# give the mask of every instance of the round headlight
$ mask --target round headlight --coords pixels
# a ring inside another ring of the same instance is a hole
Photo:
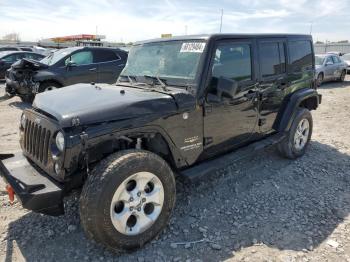
[[[26,122],[26,117],[24,113],[23,113],[21,117],[20,124],[23,129],[25,128]]]
[[[65,146],[65,142],[64,135],[63,136],[62,132],[58,132],[56,136],[56,145],[57,147],[61,152],[64,151]]]

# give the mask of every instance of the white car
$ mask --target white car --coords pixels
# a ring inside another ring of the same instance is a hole
[[[328,81],[344,81],[345,79],[347,69],[347,65],[338,55],[332,54],[317,54],[315,55],[316,73],[315,75],[317,84],[319,87],[323,82]]]

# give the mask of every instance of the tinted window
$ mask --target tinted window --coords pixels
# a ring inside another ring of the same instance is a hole
[[[308,69],[308,67],[312,66],[312,53],[311,42],[309,41],[302,40],[298,41],[293,41],[289,42],[290,62],[292,67],[292,71],[295,72],[299,72]]]
[[[116,54],[116,53],[111,50],[106,50],[100,49],[102,50],[94,50],[94,62],[97,63],[112,61],[120,59],[119,58]]]
[[[260,58],[260,63],[261,73],[263,77],[269,77],[267,76],[277,75],[285,72],[285,58],[283,45],[282,43],[274,42],[269,42],[267,43],[261,43],[259,48],[260,54],[259,52]]]
[[[93,63],[93,56],[91,51],[80,51],[82,52],[78,52],[72,55],[70,58],[66,59],[66,64],[67,64],[69,60],[70,60],[76,64],[79,65],[84,65]]]
[[[18,51],[18,48],[12,47],[2,47],[4,48],[0,48],[0,51]]]
[[[212,78],[218,78],[223,77],[231,79],[238,81],[248,80],[252,79],[251,58],[251,45],[247,44],[223,43],[218,46],[215,53],[215,61],[212,70]]]
[[[11,63],[16,61],[22,58],[23,56],[20,54],[11,54],[13,55],[9,55],[1,59],[3,61]]]

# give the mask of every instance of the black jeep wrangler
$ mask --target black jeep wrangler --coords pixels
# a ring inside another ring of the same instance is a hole
[[[283,156],[293,159],[303,155],[309,143],[313,125],[310,110],[315,110],[321,102],[321,97],[315,89],[314,76],[315,65],[312,38],[307,35],[239,35],[221,34],[204,36],[187,36],[136,43],[130,51],[129,59],[116,85],[100,84],[79,84],[37,95],[32,108],[24,111],[20,123],[20,142],[23,152],[13,157],[2,155],[0,168],[9,190],[13,190],[25,208],[48,215],[61,215],[64,211],[63,198],[74,189],[82,188],[80,200],[80,213],[82,226],[90,237],[114,250],[140,247],[153,238],[166,226],[174,206],[176,197],[175,174],[193,179],[212,173],[217,169],[260,149],[275,145]]]

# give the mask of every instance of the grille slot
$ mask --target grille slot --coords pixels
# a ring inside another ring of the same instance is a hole
[[[51,133],[48,129],[28,119],[27,118],[24,133],[24,141],[23,143],[25,151],[31,155],[35,160],[39,161],[45,165],[47,165],[48,157],[49,144]]]

